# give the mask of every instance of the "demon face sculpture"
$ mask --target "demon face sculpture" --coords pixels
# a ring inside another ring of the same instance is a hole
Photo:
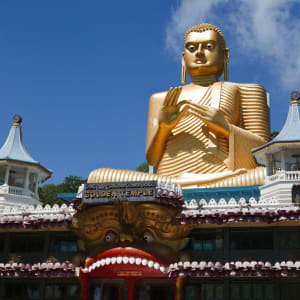
[[[170,262],[176,260],[180,257],[180,252],[187,244],[189,240],[187,237],[190,231],[190,227],[180,225],[176,217],[178,214],[178,209],[169,205],[165,205],[156,203],[141,203],[119,202],[119,203],[91,206],[78,212],[73,218],[73,230],[80,239],[79,243],[82,251],[85,257],[95,257],[100,253],[109,249],[120,247],[133,247],[147,252],[159,258]]]

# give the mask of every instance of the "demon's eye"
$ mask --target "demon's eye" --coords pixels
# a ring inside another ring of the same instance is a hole
[[[151,242],[155,239],[154,238],[151,232],[146,230],[146,232],[145,230],[142,236],[142,239],[147,243]]]
[[[117,234],[116,233],[112,231],[108,231],[105,236],[105,241],[108,242],[115,242],[117,238]]]

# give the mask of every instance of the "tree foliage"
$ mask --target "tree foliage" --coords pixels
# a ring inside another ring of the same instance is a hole
[[[280,133],[277,131],[273,131],[270,135],[270,139],[272,140]]]
[[[143,173],[148,173],[149,171],[149,166],[148,162],[144,162],[140,164],[136,169],[136,171],[145,172]]]
[[[63,204],[63,200],[57,199],[57,194],[60,193],[74,193],[78,191],[78,188],[81,184],[86,183],[86,180],[81,178],[81,177],[71,175],[66,177],[65,177],[63,182],[62,183],[57,185],[53,184],[48,184],[44,185],[41,187],[39,187],[39,194],[40,200],[44,205],[48,204],[50,205],[59,204]]]

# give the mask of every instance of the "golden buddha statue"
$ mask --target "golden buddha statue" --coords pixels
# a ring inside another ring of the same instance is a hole
[[[180,184],[184,187],[243,186],[247,185],[262,184],[265,176],[264,168],[258,167],[251,153],[251,149],[266,143],[269,139],[270,132],[269,125],[269,115],[265,91],[262,86],[255,84],[241,84],[228,82],[228,72],[229,50],[226,46],[225,38],[219,28],[209,24],[202,24],[191,28],[185,33],[184,51],[182,55],[182,87],[172,88],[166,92],[156,93],[151,96],[149,104],[146,156],[149,163],[157,168],[157,174],[151,174],[126,170],[98,169],[91,172],[87,182],[109,182],[139,180],[159,180],[167,182]],[[185,85],[186,77],[186,72],[191,76],[191,83]],[[224,81],[218,80],[224,72]]]

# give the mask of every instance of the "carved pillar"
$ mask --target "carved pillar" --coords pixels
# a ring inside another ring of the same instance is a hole
[[[9,180],[10,166],[7,165],[6,167],[5,178],[5,184],[8,185]]]
[[[25,170],[25,182],[24,186],[25,190],[28,190],[29,184],[29,170],[27,167]]]
[[[272,156],[269,154],[265,154],[266,160],[266,170],[267,176],[271,176],[273,172],[272,160]]]
[[[285,156],[285,152],[283,149],[281,152],[281,169],[282,171],[286,171],[286,167]]]
[[[36,178],[35,193],[36,194],[38,195],[38,187],[39,179],[39,175],[37,175]]]

